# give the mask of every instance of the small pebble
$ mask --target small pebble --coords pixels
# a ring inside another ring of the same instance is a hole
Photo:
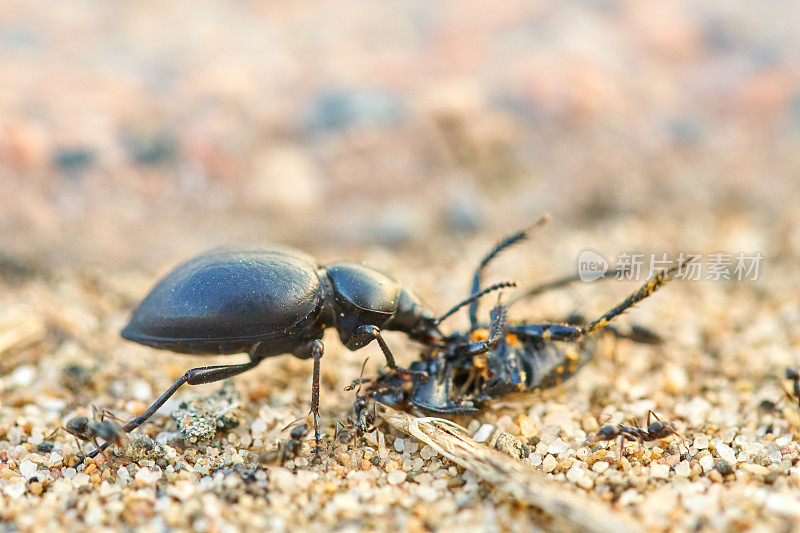
[[[392,470],[387,476],[387,482],[391,485],[398,485],[406,480],[407,475],[405,471],[399,470]]]
[[[670,469],[669,465],[665,464],[656,464],[651,466],[651,477],[657,479],[669,479],[669,475]]]
[[[705,473],[707,473],[713,469],[714,465],[714,460],[713,456],[709,455],[705,455],[699,459],[699,463]]]
[[[735,472],[731,464],[727,461],[723,459],[718,459],[714,461],[714,469],[719,472],[722,476],[726,476],[731,475]]]
[[[566,472],[566,479],[572,483],[576,483],[586,475],[586,471],[582,467],[580,463],[576,463]]]
[[[607,470],[611,464],[605,461],[596,461],[592,466],[592,470],[597,473],[601,474]]]
[[[768,468],[761,465],[750,463],[744,463],[739,465],[741,469],[754,475],[761,476],[766,476],[771,472]]]
[[[29,479],[35,475],[38,467],[35,463],[31,461],[26,457],[20,462],[19,467],[19,472],[27,479]]]
[[[682,461],[674,467],[675,469],[675,475],[678,477],[689,477],[691,473],[691,467],[688,461]]]
[[[698,450],[703,450],[708,449],[709,445],[709,440],[704,434],[695,438],[693,442],[693,446]]]
[[[731,464],[736,464],[736,456],[732,448],[725,444],[721,443],[717,445],[717,451],[721,459],[726,461]]]
[[[558,438],[549,445],[548,449],[548,453],[556,455],[564,452],[568,450],[569,448],[567,444],[563,442],[561,438]]]
[[[542,465],[542,469],[545,473],[549,473],[555,470],[558,463],[554,456],[548,454],[544,459]]]
[[[494,430],[494,426],[490,424],[482,424],[472,438],[477,442],[483,443],[487,441],[492,434]]]

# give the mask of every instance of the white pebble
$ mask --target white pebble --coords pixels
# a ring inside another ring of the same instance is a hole
[[[768,455],[769,460],[773,463],[775,464],[780,463],[782,459],[782,455],[780,452],[776,451]]]
[[[406,480],[407,473],[401,470],[394,470],[387,475],[387,482],[392,485],[397,485],[401,483]]]
[[[419,443],[414,439],[406,439],[404,442],[404,452],[411,454],[415,453],[419,448]]]
[[[6,495],[13,499],[20,498],[26,491],[26,485],[24,482],[14,483],[15,484],[6,485],[3,490]]]
[[[580,463],[576,463],[567,471],[566,476],[567,480],[573,483],[578,483],[578,481],[584,477],[586,473],[582,467]]]
[[[487,441],[492,434],[494,430],[494,426],[490,424],[484,424],[480,426],[480,427],[474,435],[473,438],[476,442],[483,442]]]
[[[146,382],[142,380],[137,380],[133,383],[131,393],[133,397],[141,401],[150,401],[152,398],[152,389],[150,385]]]
[[[433,457],[434,453],[433,449],[429,447],[431,446],[426,445],[421,449],[420,453],[420,457],[424,460],[426,461]]]
[[[602,473],[606,471],[609,467],[610,465],[608,462],[604,461],[596,461],[592,466],[592,470],[597,473]]]
[[[144,484],[152,484],[159,480],[162,476],[162,472],[160,468],[157,467],[151,470],[149,467],[143,467],[136,473],[135,478],[137,482]]]
[[[127,469],[123,466],[120,466],[117,470],[117,477],[119,481],[126,482],[130,480],[131,478],[130,474]]]
[[[20,387],[27,387],[33,384],[33,383],[36,378],[36,367],[29,365],[23,365],[16,367],[9,377],[10,381],[14,384]]]
[[[548,453],[553,454],[559,454],[564,452],[568,450],[567,444],[560,439],[562,438],[558,438],[551,443],[548,448]]]
[[[710,455],[706,455],[699,459],[699,463],[705,473],[707,473],[713,469],[714,463],[714,458]]]
[[[403,439],[399,438],[396,438],[394,442],[394,448],[397,452],[401,453],[404,451],[404,447],[405,445]]]
[[[545,473],[549,473],[553,471],[557,465],[557,460],[551,455],[547,455],[544,459],[542,464],[542,468]]]
[[[720,457],[732,465],[736,466],[736,456],[732,448],[726,444],[722,443],[717,445],[717,451]]]
[[[688,477],[691,473],[691,468],[689,462],[685,461],[682,461],[675,466],[675,475],[678,477]]]
[[[60,468],[64,460],[59,452],[52,452],[49,457],[47,464],[48,467],[53,468]]]
[[[37,465],[31,461],[26,457],[20,462],[19,467],[20,472],[26,479],[30,479],[32,477],[36,475]]]
[[[617,503],[621,506],[626,506],[631,504],[635,501],[638,496],[638,492],[634,489],[629,489],[622,492]]]
[[[709,448],[709,441],[707,437],[703,435],[694,438],[693,446],[698,450],[703,450]]]
[[[13,445],[19,445],[22,441],[24,435],[21,429],[17,426],[12,426],[14,427],[9,428],[6,434],[6,439]]]
[[[542,456],[541,454],[537,452],[533,452],[529,457],[530,462],[535,466],[540,466],[542,463]]]
[[[651,466],[651,477],[657,479],[665,479],[665,480],[669,478],[669,473],[670,467],[666,464],[656,464]]]
[[[262,435],[266,432],[267,428],[266,422],[263,419],[259,418],[252,422],[251,427],[251,434],[256,435]]]

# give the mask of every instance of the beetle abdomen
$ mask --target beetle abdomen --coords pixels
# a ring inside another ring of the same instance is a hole
[[[306,318],[320,311],[322,294],[316,266],[304,254],[290,250],[213,251],[199,256],[177,267],[159,282],[134,311],[129,323],[122,332],[123,338],[148,345],[184,353],[235,353],[248,350],[255,342],[283,338],[287,332],[312,326]],[[291,346],[277,346],[273,342],[266,356],[290,351]]]

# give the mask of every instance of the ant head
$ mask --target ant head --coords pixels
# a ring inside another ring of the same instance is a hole
[[[83,433],[87,430],[89,423],[89,419],[85,416],[76,416],[67,422],[65,429],[70,433],[74,435]]]
[[[299,440],[303,438],[306,434],[308,432],[308,428],[307,424],[300,424],[291,429],[290,435],[293,440]]]

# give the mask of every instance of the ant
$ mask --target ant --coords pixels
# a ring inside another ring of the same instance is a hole
[[[82,414],[69,420],[65,425],[55,429],[44,441],[40,448],[53,437],[61,428],[75,438],[82,461],[86,456],[80,441],[90,442],[94,445],[96,450],[103,450],[111,444],[122,446],[126,438],[126,434],[118,422],[123,421],[106,408],[98,409],[92,405],[92,420]],[[104,440],[102,447],[98,439]]]
[[[348,424],[346,425],[337,420],[336,431],[334,437],[334,443],[339,438],[342,443],[352,437],[353,431],[357,438],[369,433],[376,431],[375,422],[377,417],[376,408],[376,403],[373,402],[372,409],[369,408],[366,395],[360,395],[363,382],[370,382],[363,379],[363,373],[369,358],[366,358],[362,365],[359,379],[344,389],[347,391],[355,389],[355,397],[352,409],[354,416],[348,415]]]
[[[595,441],[611,441],[618,438],[618,448],[622,449],[623,440],[634,441],[638,441],[640,448],[643,442],[649,442],[675,435],[679,437],[684,447],[688,450],[685,440],[677,431],[674,423],[670,421],[661,421],[654,411],[649,410],[647,417],[647,429],[636,426],[628,426],[619,424],[615,425],[604,425],[596,432]],[[656,419],[651,422],[651,417]]]
[[[302,423],[293,427],[290,433],[290,438],[286,442],[282,442],[274,449],[264,453],[260,458],[260,462],[265,463],[276,463],[281,465],[288,460],[296,458],[299,454],[303,443],[303,439],[310,429],[307,423]],[[285,431],[296,422],[292,422],[281,431]]]
[[[800,373],[796,370],[788,366],[785,371],[785,378],[792,381],[793,385],[792,389],[796,398],[800,404]],[[787,392],[787,396],[791,397]]]

